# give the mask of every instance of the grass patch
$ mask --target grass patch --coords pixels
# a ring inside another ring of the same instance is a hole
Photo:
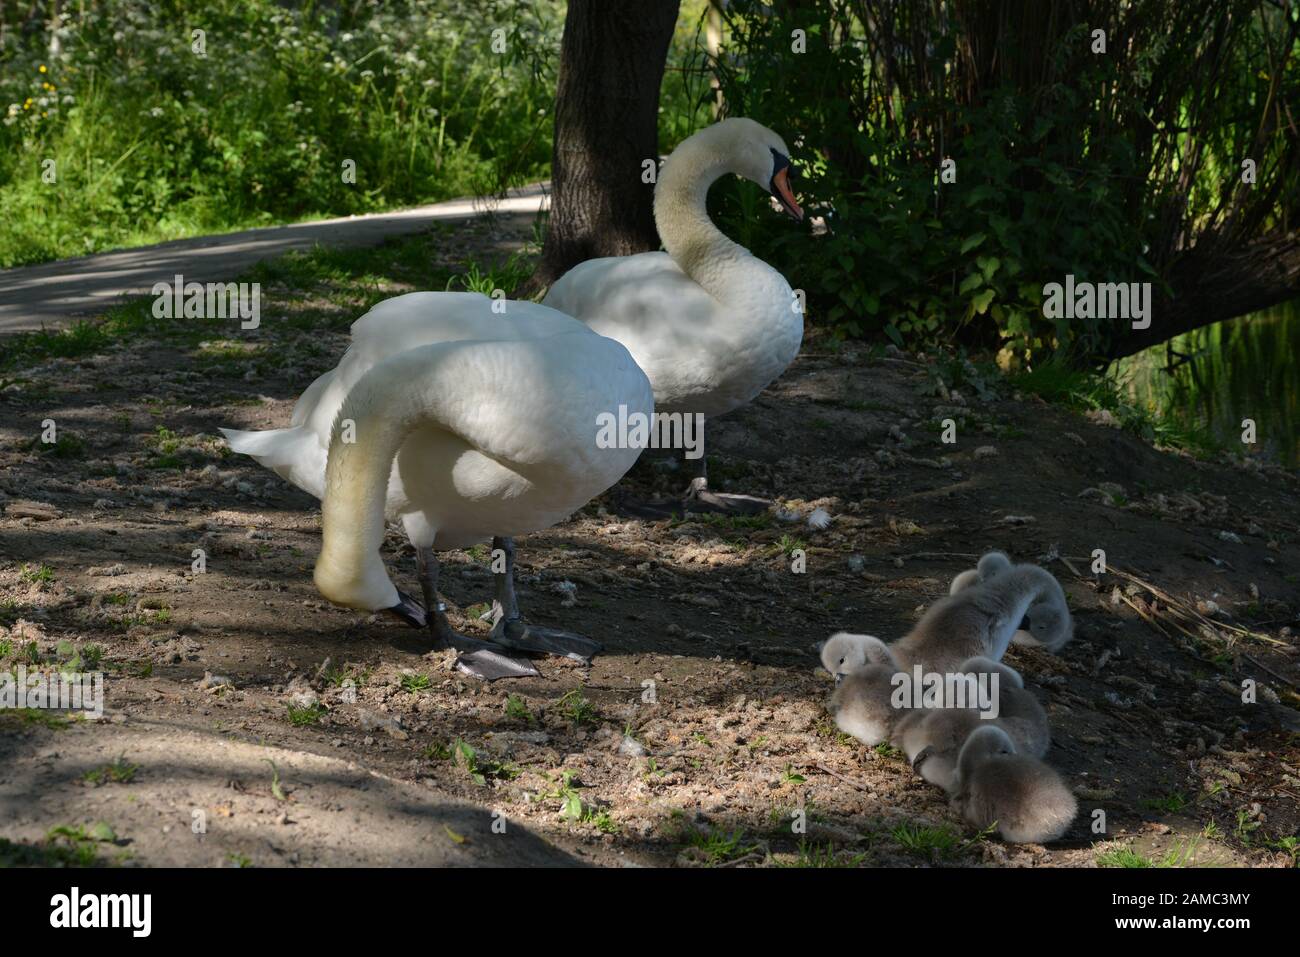
[[[532,275],[533,265],[531,258],[524,253],[514,252],[507,260],[484,269],[475,260],[467,263],[465,271],[449,277],[444,289],[451,292],[460,289],[489,296],[499,289],[508,294]]]
[[[368,669],[358,669],[354,666],[349,665],[342,667],[332,666],[323,672],[322,677],[326,682],[335,687],[344,687],[350,681],[353,687],[359,688],[364,687],[368,682],[372,672]]]
[[[87,771],[83,777],[86,782],[97,787],[108,783],[125,784],[132,783],[140,766],[127,762],[124,756],[120,756],[114,761],[99,768]]]
[[[798,550],[806,551],[807,546],[805,542],[788,534],[784,534],[774,545],[776,551],[788,557],[792,557],[794,552]]]
[[[103,844],[115,844],[118,839],[114,829],[103,820],[89,825],[62,825],[51,828],[46,835],[46,850],[62,860],[66,866],[89,867],[101,863],[98,854]]]
[[[46,442],[39,438],[33,439],[24,446],[29,451],[34,451],[54,458],[65,459],[80,458],[84,456],[87,448],[85,441],[77,435],[65,431],[60,433],[54,442]]]
[[[869,857],[865,852],[850,852],[838,851],[830,841],[825,844],[810,844],[805,840],[801,840],[795,856],[792,860],[778,860],[777,866],[791,868],[813,868],[822,869],[845,868],[855,868],[863,866]]]
[[[951,857],[964,843],[960,835],[947,825],[929,826],[910,824],[901,824],[893,829],[890,833],[894,840],[910,853],[928,857],[935,854],[941,857]]]
[[[304,706],[291,703],[286,704],[288,719],[292,725],[300,727],[318,725],[328,710],[323,703],[317,702]]]
[[[1293,867],[1297,866],[1297,861],[1300,856],[1300,837],[1292,835],[1265,842],[1266,846],[1270,849],[1287,854],[1290,858]]]
[[[1156,868],[1169,868],[1186,867],[1191,863],[1197,844],[1197,840],[1190,840],[1172,849],[1158,860],[1137,853],[1129,846],[1113,848],[1098,854],[1094,860],[1098,867],[1135,869]]]
[[[30,584],[47,584],[54,581],[54,571],[49,565],[43,564],[38,565],[24,564],[20,570],[20,580]]]
[[[70,722],[64,712],[32,708],[19,708],[15,709],[0,709],[0,723],[5,721],[25,726],[39,726],[54,730],[65,730],[70,726]]]
[[[411,673],[401,675],[400,684],[403,689],[410,693],[416,693],[427,690],[432,686],[432,681],[430,677],[422,674]]]
[[[1186,796],[1180,792],[1175,792],[1159,798],[1145,800],[1142,805],[1150,810],[1170,814],[1179,812],[1186,808],[1189,802]]]
[[[560,800],[559,816],[571,822],[592,824],[603,833],[615,833],[618,829],[607,811],[583,800],[578,789],[583,786],[573,770],[562,770],[558,780],[552,779],[556,786],[553,790],[543,795],[543,799]]]
[[[451,759],[452,755],[451,749],[439,742],[435,742],[422,749],[421,756],[427,760],[437,760],[441,761]]]
[[[94,845],[69,845],[65,842],[37,844],[31,844],[0,838],[0,869],[22,867],[91,867],[100,863]]]
[[[457,765],[463,769],[478,786],[487,786],[489,780],[512,780],[520,776],[520,770],[513,765],[482,758],[474,748],[462,739],[458,738],[451,745],[450,753]]]
[[[61,673],[78,673],[98,670],[103,658],[103,650],[98,645],[88,644],[79,650],[71,641],[65,640],[59,641],[56,647],[56,662]]]
[[[574,689],[561,697],[556,706],[557,712],[566,717],[575,725],[594,721],[597,717],[597,711],[590,701],[583,697],[580,690]]]
[[[0,101],[16,105],[0,129],[0,268],[234,229],[385,210],[464,195],[545,177],[551,154],[550,110],[564,4],[555,0],[493,6],[493,21],[509,31],[509,50],[494,50],[473,0],[442,0],[435,4],[346,5],[329,11],[259,0],[213,6],[186,0],[164,6],[104,0],[61,21],[62,55],[52,57],[42,30],[13,30],[7,38]],[[202,22],[221,49],[240,51],[231,62],[194,57],[189,31],[174,29],[177,19]],[[42,179],[45,158],[57,160],[58,190]],[[174,74],[151,68],[160,63],[195,65]],[[342,163],[355,156],[354,176]],[[164,142],[185,148],[154,149]]]
[[[1206,428],[1171,416],[1162,416],[1132,404],[1123,393],[1122,385],[1115,377],[1089,370],[1072,368],[1061,361],[1050,361],[1009,377],[1010,384],[1020,391],[1037,395],[1046,400],[1080,412],[1103,411],[1111,413],[1123,429],[1149,442],[1186,451],[1200,457],[1208,457],[1225,450],[1225,446]]]
[[[505,713],[508,717],[526,722],[530,724],[534,723],[536,719],[523,700],[515,695],[509,694],[505,706]]]
[[[715,865],[727,863],[756,852],[761,849],[761,845],[751,842],[740,828],[728,831],[720,829],[708,828],[703,830],[691,829],[685,833],[683,843],[686,848],[693,849],[704,862]]]

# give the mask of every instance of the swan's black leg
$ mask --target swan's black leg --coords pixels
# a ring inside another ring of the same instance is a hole
[[[461,653],[456,662],[457,669],[471,676],[486,680],[510,677],[536,676],[538,672],[530,662],[510,657],[503,646],[464,635],[453,630],[445,615],[445,607],[437,599],[437,588],[439,564],[432,548],[417,548],[417,561],[421,586],[428,614],[429,626],[433,633],[435,648],[453,648]]]
[[[514,588],[514,545],[512,537],[495,537],[492,544],[494,556],[498,550],[504,553],[504,569],[495,573],[496,585],[496,597],[492,613],[494,624],[491,637],[495,643],[516,650],[536,652],[567,657],[586,663],[604,648],[599,643],[575,633],[525,623],[520,614]]]

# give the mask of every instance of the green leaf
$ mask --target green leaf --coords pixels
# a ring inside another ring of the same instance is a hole
[[[274,798],[280,801],[285,801],[286,797],[281,787],[277,768],[274,762],[269,759],[265,759],[272,768],[273,774],[273,779],[271,785],[271,791]]]
[[[978,267],[983,273],[986,280],[990,280],[1001,264],[999,258],[992,256],[982,256],[976,258],[976,263]]]
[[[958,291],[960,295],[964,295],[980,287],[984,281],[984,277],[978,272],[972,272],[966,276],[960,285]]]
[[[102,821],[98,821],[91,826],[87,832],[89,837],[97,841],[111,843],[117,841],[117,836],[113,828],[106,822]]]
[[[981,292],[972,298],[971,305],[976,314],[984,314],[987,310],[994,297],[995,293],[994,289],[986,289]]]
[[[959,251],[964,255],[974,249],[983,243],[986,238],[986,234],[981,232],[973,235],[964,240]]]
[[[570,794],[564,800],[561,812],[561,816],[570,820],[581,820],[583,808],[581,798],[575,794]]]

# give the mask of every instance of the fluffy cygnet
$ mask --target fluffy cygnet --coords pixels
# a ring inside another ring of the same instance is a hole
[[[1004,840],[1014,843],[1044,843],[1058,839],[1067,831],[1077,812],[1077,801],[1059,775],[1039,759],[1017,753],[1010,737],[1001,727],[986,726],[974,729],[961,749],[957,771],[957,788],[950,805],[972,826],[981,830],[996,825],[997,832]]]
[[[911,677],[900,669],[888,646],[877,637],[840,632],[828,639],[821,647],[821,659],[824,667],[836,678],[837,686],[828,705],[839,729],[870,747],[894,739],[924,715],[921,708],[898,708],[896,695],[911,682]]]
[[[957,707],[958,702],[945,701],[945,707],[928,709],[920,720],[911,724],[901,736],[901,746],[916,771],[924,779],[952,794],[956,785],[956,769],[961,747],[973,731],[982,726],[999,726],[1009,735],[1018,753],[1039,757],[1045,755],[1050,743],[1050,732],[1046,713],[1034,695],[1024,689],[1021,675],[1009,666],[979,656],[964,662],[956,673],[986,680],[995,673],[998,677],[997,716],[989,719],[978,707]]]
[[[966,581],[961,588],[936,602],[906,636],[888,647],[894,658],[906,671],[918,664],[926,671],[949,673],[969,657],[982,656],[998,662],[1029,611],[1029,640],[1055,652],[1072,636],[1073,625],[1061,586],[1051,574],[1034,564],[1010,565],[1002,553],[991,553],[981,558],[978,582]]]

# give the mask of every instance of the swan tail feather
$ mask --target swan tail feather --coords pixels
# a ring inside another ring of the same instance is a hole
[[[246,431],[221,428],[231,451],[249,456],[284,479],[319,498],[323,496],[324,452],[314,432],[304,426],[257,431]]]

